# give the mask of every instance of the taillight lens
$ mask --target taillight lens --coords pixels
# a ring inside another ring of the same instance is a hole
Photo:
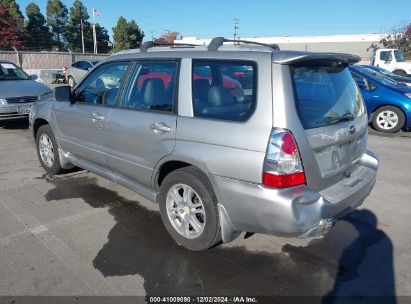
[[[306,182],[305,176],[299,151],[294,138],[290,131],[282,129],[275,129],[272,133],[268,146],[266,158],[264,166],[263,181],[264,186],[275,188],[285,188],[305,184]]]

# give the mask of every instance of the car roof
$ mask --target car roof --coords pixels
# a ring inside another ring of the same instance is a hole
[[[8,63],[16,65],[15,64],[15,63],[11,61],[5,60],[0,60],[0,63]]]
[[[333,60],[346,62],[352,64],[360,61],[360,57],[351,54],[333,53],[320,53],[296,51],[282,51],[274,49],[268,46],[244,45],[225,45],[218,48],[218,50],[210,50],[205,46],[165,46],[148,48],[144,53],[137,49],[127,50],[116,53],[107,58],[107,60],[135,59],[144,58],[198,58],[204,59],[211,58],[215,59],[242,60],[246,59],[251,60],[257,60],[263,58],[271,57],[272,62],[280,64],[290,64],[310,60]]]

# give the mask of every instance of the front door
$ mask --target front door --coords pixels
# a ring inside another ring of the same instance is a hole
[[[68,152],[74,156],[94,163],[101,166],[107,167],[106,147],[104,131],[111,112],[115,105],[118,92],[129,65],[127,61],[104,64],[90,74],[78,87],[74,93],[76,97],[74,103],[56,103],[54,108],[55,118],[57,125],[57,138],[64,152]]]
[[[176,96],[175,87],[179,61],[167,60],[155,61],[140,61],[134,63],[128,82],[124,87],[124,93],[120,99],[119,106],[111,114],[106,128],[108,151],[108,162],[111,169],[116,172],[139,183],[143,186],[150,187],[153,170],[160,159],[172,153],[175,143],[177,117],[176,112]]]

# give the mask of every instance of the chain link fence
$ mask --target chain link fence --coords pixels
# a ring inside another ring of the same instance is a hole
[[[86,54],[80,53],[58,52],[42,52],[20,51],[0,51],[0,60],[7,60],[13,62],[21,67],[21,68],[30,70],[37,69],[61,69],[69,66],[76,61],[81,60],[102,60],[110,55],[107,54]]]

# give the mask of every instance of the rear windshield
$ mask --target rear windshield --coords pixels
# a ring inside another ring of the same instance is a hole
[[[291,67],[292,78],[294,87],[296,104],[299,115],[305,129],[309,129],[327,126],[345,121],[352,120],[365,113],[363,101],[360,93],[350,73],[346,67],[333,62],[323,62],[317,63],[309,63],[301,64],[297,66]]]

